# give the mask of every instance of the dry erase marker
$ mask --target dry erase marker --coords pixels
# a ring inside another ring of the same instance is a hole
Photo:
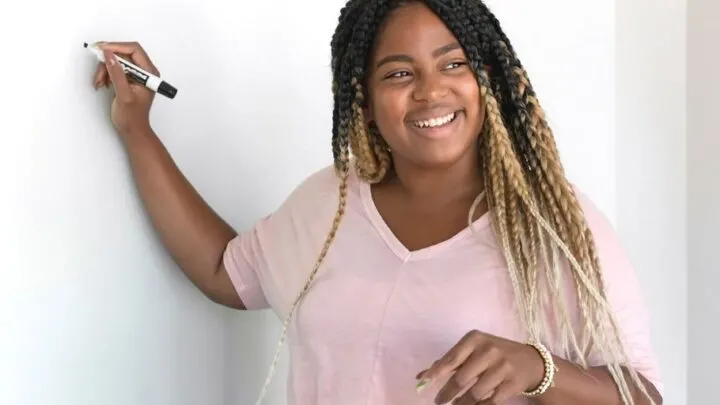
[[[135,81],[153,91],[163,95],[171,99],[175,97],[177,89],[162,79],[148,72],[120,57],[115,57],[123,68],[124,72]],[[84,43],[84,47],[91,51],[97,58],[101,62],[105,63],[105,59],[102,50],[95,45],[89,45],[88,43]]]

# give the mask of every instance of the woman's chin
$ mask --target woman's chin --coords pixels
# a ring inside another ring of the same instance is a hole
[[[466,160],[475,156],[474,161],[476,161],[477,153],[469,151],[466,147],[456,145],[455,147],[442,148],[438,147],[430,149],[425,149],[416,153],[411,160],[416,165],[428,169],[445,169],[457,165]]]

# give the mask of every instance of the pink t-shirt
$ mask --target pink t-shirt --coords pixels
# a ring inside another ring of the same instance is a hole
[[[468,331],[477,330],[522,342],[524,335],[513,309],[514,301],[512,287],[487,214],[474,222],[475,233],[467,228],[444,242],[413,252],[408,251],[393,234],[378,212],[372,198],[369,185],[352,174],[350,178],[346,213],[334,242],[312,286],[295,315],[288,336],[290,363],[288,386],[288,405],[431,405],[440,385],[434,385],[417,395],[415,376],[448,351]],[[242,233],[229,243],[224,259],[230,278],[248,309],[272,309],[283,321],[313,267],[329,231],[337,208],[338,180],[331,166],[312,175],[297,188],[276,212],[258,222],[254,228]],[[637,369],[661,390],[658,366],[651,345],[647,312],[635,274],[608,221],[584,195],[580,194],[581,202],[596,240],[607,283],[608,293],[627,341],[630,354]],[[526,399],[518,397],[512,404],[527,405]]]

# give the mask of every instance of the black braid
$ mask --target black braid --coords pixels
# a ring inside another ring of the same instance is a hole
[[[334,96],[332,139],[332,150],[336,168],[340,169],[339,164],[342,151],[342,146],[347,148],[348,144],[347,134],[349,122],[348,113],[350,109],[348,102],[348,95],[351,93],[348,91],[349,81],[340,81],[340,63],[344,58],[346,52],[350,45],[350,36],[358,14],[363,11],[363,0],[350,0],[340,11],[337,28],[331,40],[332,57],[331,64],[331,68],[333,75],[332,89]]]
[[[355,22],[358,16],[365,9],[361,6],[365,2],[362,0],[351,0],[341,9],[336,32],[332,35],[331,46],[333,53],[331,64],[333,74],[338,71],[340,61],[345,53],[350,42],[349,39],[352,33]]]
[[[534,94],[531,86],[527,86],[521,95],[517,72],[523,71],[522,66],[513,49],[509,40],[502,30],[499,22],[492,12],[480,1],[466,1],[456,2],[455,7],[452,11],[463,24],[467,27],[472,34],[472,39],[483,45],[482,49],[486,54],[491,66],[495,67],[492,71],[492,88],[500,104],[503,117],[510,125],[510,135],[515,151],[521,159],[526,170],[535,170],[539,165],[537,155],[530,144],[530,136],[532,129],[527,97]]]
[[[335,85],[337,89],[335,96],[335,107],[333,129],[333,150],[336,166],[339,164],[338,159],[342,144],[346,147],[349,143],[349,135],[353,117],[353,103],[358,102],[355,86],[356,81],[363,85],[362,79],[365,74],[365,69],[380,21],[387,14],[388,4],[383,0],[351,0],[346,8],[344,23],[339,25],[331,42],[332,48],[332,59],[335,66],[333,73]],[[353,4],[357,8],[351,8]],[[349,17],[354,17],[353,21]]]

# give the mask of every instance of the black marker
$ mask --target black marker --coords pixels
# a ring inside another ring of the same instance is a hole
[[[160,78],[148,72],[120,57],[115,57],[123,68],[124,72],[135,81],[153,91],[163,95],[173,100],[177,92],[177,89]],[[84,47],[91,51],[97,58],[101,62],[105,63],[104,55],[101,49],[94,45],[89,45],[88,43],[84,43]]]

